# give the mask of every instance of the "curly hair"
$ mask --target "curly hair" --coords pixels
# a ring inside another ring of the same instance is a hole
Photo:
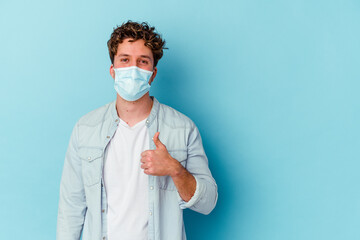
[[[107,43],[108,48],[111,61],[112,65],[114,62],[114,57],[117,52],[118,45],[123,42],[123,40],[127,38],[133,39],[128,42],[133,42],[137,40],[141,39],[145,41],[145,46],[149,47],[153,53],[154,63],[155,67],[163,55],[163,49],[168,49],[165,47],[165,40],[162,39],[159,33],[155,32],[155,27],[150,27],[147,22],[138,23],[130,20],[121,25],[116,27],[111,35],[111,36]]]

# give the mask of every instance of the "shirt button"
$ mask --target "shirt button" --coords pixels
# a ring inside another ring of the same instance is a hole
[[[152,212],[150,210],[149,214],[152,215]]]
[[[91,157],[89,155],[88,160],[91,160]]]
[[[104,213],[105,211],[103,208],[102,212]]]
[[[151,185],[150,190],[153,190],[155,188],[152,186]]]
[[[149,120],[146,120],[146,123],[149,123]]]

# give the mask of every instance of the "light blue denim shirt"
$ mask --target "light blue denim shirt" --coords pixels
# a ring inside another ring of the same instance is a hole
[[[106,192],[103,183],[103,164],[107,151],[107,147],[115,132],[119,121],[116,108],[116,100],[91,112],[80,118],[74,127],[66,154],[60,186],[60,192],[57,228],[57,240],[79,240],[82,232],[84,240],[107,240],[107,207]],[[203,214],[209,214],[215,206],[217,201],[217,186],[208,167],[208,160],[203,148],[201,138],[198,130],[194,123],[186,116],[170,107],[160,103],[153,97],[153,107],[146,121],[149,134],[150,149],[156,149],[151,137],[157,132],[160,131],[160,141],[164,143],[172,157],[176,159],[196,178],[196,192],[188,202],[182,200],[170,176],[149,176],[149,181],[148,191],[149,199],[148,240],[182,240],[186,239],[183,217],[183,209],[189,208]]]

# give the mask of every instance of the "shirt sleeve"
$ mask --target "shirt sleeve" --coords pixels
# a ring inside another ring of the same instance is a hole
[[[86,206],[85,193],[82,177],[82,168],[81,159],[78,157],[77,150],[78,128],[76,124],[73,130],[68,147],[65,158],[61,181],[60,184],[60,191],[58,211],[56,240],[79,240],[80,238],[86,212],[87,208]]]
[[[186,168],[194,177],[196,181],[196,189],[194,194],[191,199],[187,202],[181,199],[180,195],[178,193],[179,205],[182,210],[188,208],[190,209],[203,214],[209,214],[214,208],[216,204],[218,196],[217,185],[211,173],[208,165],[208,161],[207,157],[203,148],[201,137],[197,128],[193,123],[188,139],[188,156],[186,164]]]

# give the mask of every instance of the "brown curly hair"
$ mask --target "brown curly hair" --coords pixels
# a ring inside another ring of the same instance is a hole
[[[123,42],[124,39],[129,38],[133,38],[128,42],[133,42],[137,40],[141,39],[145,41],[145,46],[149,47],[153,53],[154,63],[154,68],[163,55],[163,49],[168,49],[165,47],[165,40],[162,39],[159,33],[155,32],[155,27],[150,27],[147,22],[138,23],[130,20],[121,25],[116,27],[111,35],[111,36],[107,43],[108,48],[111,61],[112,65],[114,62],[114,57],[117,52],[118,45]]]

